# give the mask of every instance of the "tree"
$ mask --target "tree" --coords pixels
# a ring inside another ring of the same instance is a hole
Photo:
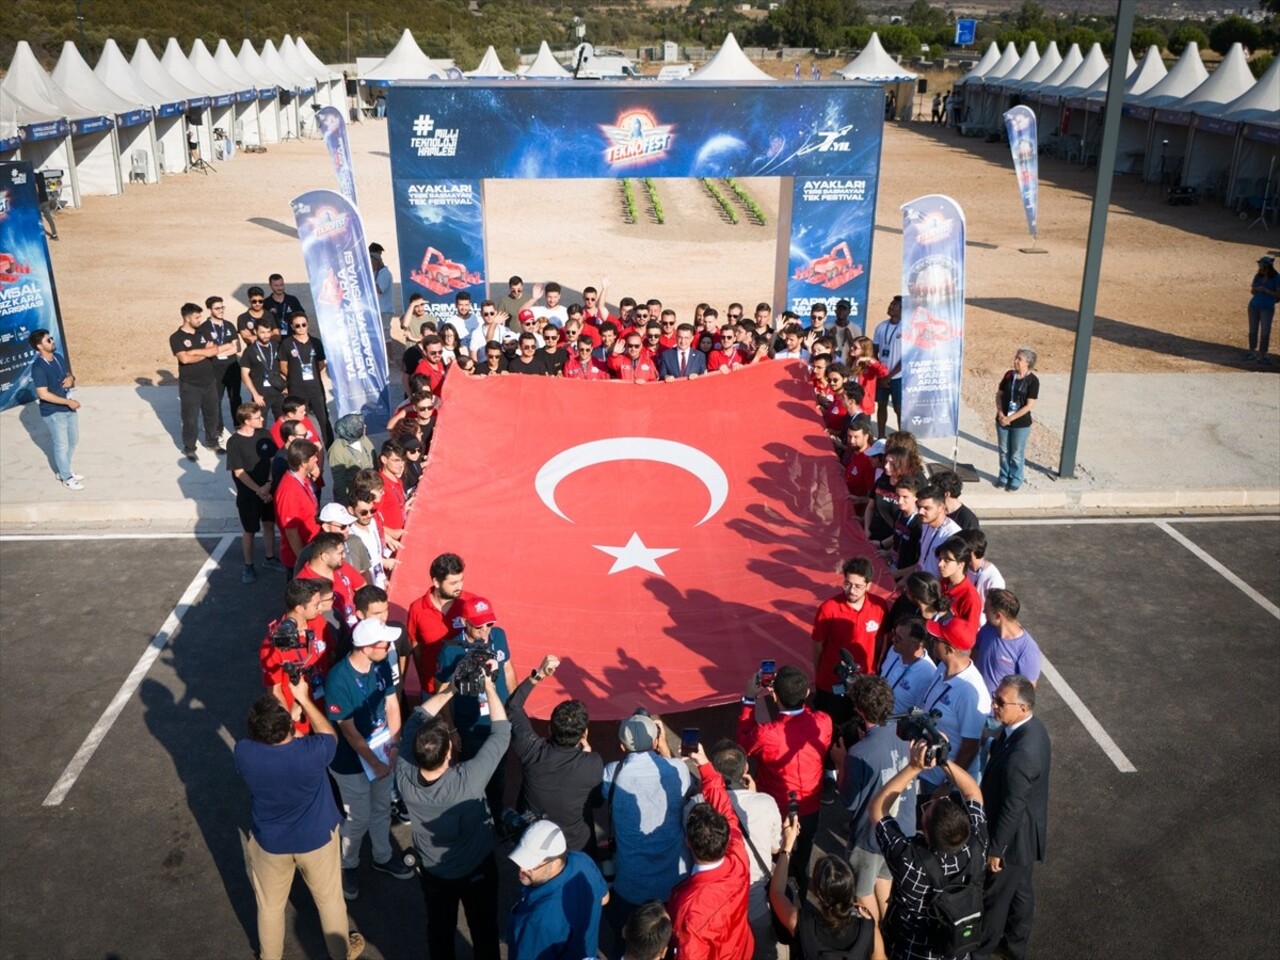
[[[846,25],[860,21],[862,17],[855,0],[791,0],[770,13],[770,18],[776,25],[784,43],[794,47],[833,48],[839,46]]]
[[[1130,47],[1136,58],[1143,56],[1149,47],[1154,46],[1159,50],[1164,48],[1166,39],[1163,33],[1153,27],[1139,27],[1134,30]]]
[[[1209,46],[1220,54],[1225,55],[1234,43],[1240,43],[1248,50],[1252,51],[1260,46],[1262,38],[1262,29],[1251,21],[1239,16],[1231,16],[1213,26],[1209,34]]]
[[[881,27],[878,31],[880,40],[887,53],[901,55],[919,55],[921,44],[918,35],[908,28],[900,25],[888,25]]]
[[[1183,23],[1175,29],[1168,39],[1167,48],[1172,55],[1180,57],[1189,44],[1194,42],[1202,49],[1209,46],[1209,38],[1199,26],[1191,23]]]
[[[1274,55],[1269,53],[1265,53],[1253,57],[1249,62],[1249,67],[1255,79],[1260,78],[1271,66],[1274,60]]]
[[[1086,26],[1071,26],[1057,38],[1061,49],[1066,50],[1073,44],[1078,44],[1082,51],[1087,53],[1094,43],[1101,43],[1104,38],[1100,33]]]
[[[935,7],[926,0],[914,0],[905,18],[905,22],[921,36],[936,30],[948,28],[948,14],[943,10]]]
[[[1015,19],[1016,29],[1020,31],[1039,30],[1048,33],[1052,31],[1052,22],[1046,15],[1042,5],[1031,0],[1025,0],[1020,9]]]

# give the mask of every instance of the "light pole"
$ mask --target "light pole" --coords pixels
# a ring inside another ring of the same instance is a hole
[[[82,50],[87,57],[88,54],[87,41],[84,28],[85,18],[82,11],[84,0],[75,0],[76,15],[76,19],[79,30]]]

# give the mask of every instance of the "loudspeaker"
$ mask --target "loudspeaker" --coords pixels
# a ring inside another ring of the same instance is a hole
[[[917,94],[926,94],[928,91],[928,82],[927,78],[918,78],[917,83]]]

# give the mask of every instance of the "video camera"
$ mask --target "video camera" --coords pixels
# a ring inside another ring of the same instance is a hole
[[[926,711],[919,707],[913,707],[908,713],[887,718],[897,721],[896,732],[899,738],[909,743],[918,740],[923,740],[930,745],[925,755],[926,761],[931,761],[940,766],[948,759],[951,744],[939,730],[936,724],[942,715],[938,709]]]
[[[488,662],[496,659],[496,653],[490,644],[475,644],[470,646],[455,668],[453,682],[458,697],[479,697],[484,693],[484,678],[490,677],[496,672],[496,668],[491,668]]]
[[[842,648],[839,652],[839,659],[832,669],[835,677],[835,685],[844,687],[847,694],[851,679],[859,675],[862,671],[849,650]]]
[[[312,630],[299,631],[296,621],[291,617],[284,617],[272,627],[270,637],[273,646],[283,653],[299,650],[306,650],[315,636]],[[296,660],[282,658],[281,667],[291,683],[297,683],[306,673],[307,665]]]

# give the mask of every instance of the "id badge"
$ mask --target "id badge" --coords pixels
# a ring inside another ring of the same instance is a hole
[[[305,381],[313,381],[315,378],[314,363],[302,363],[300,366],[302,379]]]
[[[481,718],[489,717],[490,713],[489,705],[487,696],[482,694],[479,698],[479,714]]]
[[[846,692],[846,687],[844,683],[832,685],[832,693],[837,696],[844,696]]]

